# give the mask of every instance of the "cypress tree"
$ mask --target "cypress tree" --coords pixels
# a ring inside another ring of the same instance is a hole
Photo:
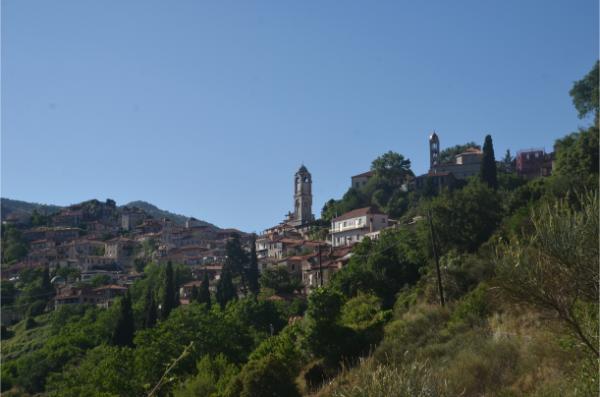
[[[216,288],[216,301],[220,304],[221,308],[225,308],[226,305],[229,301],[237,298],[236,290],[232,280],[232,275],[229,269],[225,267],[222,272]]]
[[[482,182],[486,183],[489,187],[493,189],[497,189],[498,185],[497,176],[497,170],[495,158],[494,153],[493,144],[491,135],[487,135],[484,142],[483,149],[483,157],[482,159],[480,177]]]
[[[193,302],[197,302],[198,300],[198,296],[199,292],[197,287],[194,285],[191,290],[190,296],[189,299],[190,303]]]
[[[157,308],[155,300],[153,291],[149,288],[147,290],[145,306],[145,311],[144,326],[147,328],[152,328],[156,324],[157,318]]]
[[[164,279],[162,300],[161,315],[161,320],[166,320],[168,317],[171,311],[175,306],[175,283],[172,264],[169,260],[166,267]]]
[[[248,287],[251,293],[255,295],[259,293],[260,288],[259,283],[258,264],[256,250],[256,238],[254,234],[251,243],[251,250],[249,260],[249,265],[247,273]]]
[[[211,300],[209,286],[209,279],[208,274],[205,270],[203,280],[198,292],[197,301],[199,303],[204,303],[209,309],[211,306]]]
[[[133,347],[133,339],[135,330],[133,314],[131,303],[131,299],[130,292],[128,291],[121,300],[119,313],[114,331],[112,337],[112,344],[118,346],[126,346]]]
[[[54,291],[54,289],[51,283],[50,276],[49,268],[47,265],[44,269],[42,276],[41,287],[45,294],[46,293],[50,293]]]
[[[233,234],[231,239],[228,240],[226,244],[226,256],[227,256],[225,264],[228,269],[232,272],[232,276],[243,276],[243,270],[246,265],[248,260],[247,255],[243,248],[241,244],[240,237],[238,234]]]

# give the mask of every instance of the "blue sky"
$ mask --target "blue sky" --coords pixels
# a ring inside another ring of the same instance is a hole
[[[1,184],[3,197],[64,205],[92,198],[113,198],[120,204],[140,198],[172,211],[201,218],[221,226],[257,232],[278,222],[292,206],[293,174],[303,162],[313,175],[314,212],[318,214],[326,199],[341,197],[350,184],[350,176],[367,170],[373,158],[391,149],[411,159],[415,173],[425,173],[428,164],[427,135],[435,128],[444,147],[468,141],[482,142],[487,132],[493,136],[497,158],[509,147],[512,152],[529,147],[551,148],[554,140],[588,122],[577,118],[568,93],[573,82],[588,73],[598,56],[598,1],[546,1],[243,1],[3,0],[2,5],[2,109]]]

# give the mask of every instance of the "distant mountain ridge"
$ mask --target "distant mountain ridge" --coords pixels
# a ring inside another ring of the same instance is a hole
[[[0,198],[0,209],[2,222],[9,217],[24,220],[30,217],[34,210],[36,210],[45,215],[53,214],[59,211],[64,207],[53,205],[34,203],[6,198]]]
[[[0,202],[1,220],[3,221],[9,218],[16,219],[22,222],[27,221],[35,210],[45,215],[52,215],[69,206],[60,206],[56,205],[35,203],[5,198],[0,198]],[[155,218],[167,218],[178,224],[182,226],[189,217],[180,214],[176,214],[159,208],[152,204],[141,200],[136,200],[120,206],[117,208],[121,209],[125,207],[136,207],[144,211]],[[218,229],[220,228],[206,221],[198,220],[199,223]]]

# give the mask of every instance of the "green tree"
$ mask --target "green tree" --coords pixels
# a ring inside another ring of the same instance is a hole
[[[372,161],[371,170],[373,171],[378,175],[390,181],[394,185],[399,186],[405,182],[406,176],[412,174],[410,169],[411,163],[409,159],[405,159],[402,155],[392,151],[389,151]]]
[[[102,396],[115,396],[126,397],[144,394],[143,389],[136,379],[133,349],[104,345],[100,345],[89,351],[80,363],[75,363],[67,367],[65,371],[52,374],[49,378],[47,389],[49,396],[55,397]]]
[[[104,274],[94,276],[90,281],[90,284],[94,287],[100,287],[100,286],[109,284],[112,282],[112,278],[108,275]]]
[[[482,182],[486,183],[489,187],[493,189],[497,189],[498,185],[497,174],[497,170],[492,139],[491,135],[486,135],[483,147],[483,155],[482,159],[480,177]]]
[[[597,61],[589,73],[582,79],[574,83],[572,88],[569,93],[572,97],[573,103],[578,112],[579,117],[582,118],[586,117],[589,113],[593,113],[595,118],[595,124],[598,124],[599,100],[599,62]]]
[[[397,292],[406,285],[413,285],[419,278],[419,269],[424,265],[425,259],[418,248],[420,244],[415,234],[405,230],[383,232],[377,241],[366,239],[354,248],[354,253],[348,265],[335,274],[331,285],[347,297],[353,297],[360,293],[374,293],[381,299],[385,308],[390,308],[393,304]]]
[[[302,288],[302,284],[300,280],[291,276],[289,272],[285,266],[276,266],[278,267],[266,268],[261,274],[260,281],[261,287],[272,289],[277,293],[291,293]]]
[[[516,240],[498,247],[497,264],[498,283],[518,304],[527,303],[544,310],[549,310],[555,313],[558,319],[572,331],[573,335],[586,345],[595,361],[600,356],[598,348],[598,287],[600,280],[598,264],[599,250],[598,243],[599,221],[598,214],[600,210],[597,193],[580,196],[578,204],[574,205],[565,200],[545,204],[532,212],[531,217],[534,228],[533,234],[525,237],[523,242]]]
[[[243,367],[240,373],[229,386],[224,396],[237,397],[263,397],[284,396],[295,397],[300,395],[291,373],[285,361],[274,355],[268,355],[257,360],[252,360]]]
[[[1,280],[0,283],[0,304],[2,307],[7,306],[11,306],[14,304],[17,293],[17,290],[13,282],[6,280]]]
[[[453,249],[463,252],[465,251],[472,252],[476,251],[480,245],[489,239],[501,221],[503,214],[498,194],[486,185],[475,179],[469,182],[463,189],[447,192],[435,198],[422,209],[422,213],[428,213],[427,207],[431,210],[436,239],[442,254]],[[430,232],[426,221],[420,224],[421,241],[428,242]],[[431,246],[426,250],[431,253]]]
[[[175,282],[172,263],[169,261],[166,266],[164,275],[163,284],[162,295],[161,319],[164,320],[168,317],[172,309],[176,307],[176,291]]]
[[[228,302],[232,300],[237,299],[237,292],[232,280],[232,275],[228,268],[224,268],[222,272],[219,280],[216,287],[216,299],[219,304],[224,309]]]
[[[256,342],[247,326],[224,310],[206,310],[202,305],[187,305],[178,308],[172,312],[168,319],[159,323],[154,328],[137,331],[135,338],[135,351],[136,371],[143,384],[156,385],[165,371],[165,363],[172,363],[176,358],[180,357],[185,348],[193,341],[193,346],[168,375],[179,378],[194,371],[197,362],[205,355],[215,356],[221,352],[230,362],[238,363],[246,361]],[[161,393],[168,394],[167,388],[161,388]]]
[[[506,149],[505,155],[502,160],[502,165],[504,173],[508,173],[512,172],[512,166],[513,158],[511,154],[510,149]]]
[[[458,154],[462,153],[471,148],[480,149],[480,145],[479,145],[474,142],[470,142],[460,145],[456,145],[445,149],[440,152],[440,163],[455,163],[455,158]]]
[[[248,257],[241,244],[240,237],[236,232],[227,242],[226,245],[226,257],[225,266],[231,272],[233,277],[238,276],[244,276],[244,270],[248,261]]]
[[[195,302],[198,300],[198,296],[199,292],[198,288],[194,285],[191,290],[189,298],[190,304],[191,302]]]
[[[2,263],[7,263],[9,264],[18,261],[27,255],[28,249],[27,245],[23,239],[22,234],[17,228],[12,225],[7,225],[9,226],[2,225]]]
[[[50,223],[51,218],[49,216],[41,214],[36,210],[38,209],[34,209],[32,213],[30,221],[31,225],[35,227],[38,226],[48,226]]]
[[[224,391],[227,385],[232,378],[239,373],[238,367],[232,363],[223,354],[219,354],[213,358],[208,355],[203,356],[196,366],[197,371],[196,375],[186,380],[179,388],[174,391],[174,397],[194,397],[199,396],[214,397],[218,396],[220,392]]]
[[[131,296],[129,290],[120,301],[119,314],[117,318],[115,328],[112,337],[112,345],[125,347],[123,346],[133,347],[133,339],[135,330],[133,314],[131,302]]]
[[[355,344],[355,336],[350,328],[343,326],[338,323],[342,306],[344,302],[344,296],[333,288],[322,287],[314,290],[309,296],[307,315],[306,342],[309,349],[312,354],[317,357],[322,357],[327,361],[329,365],[336,365],[342,357],[349,357],[353,356],[357,347]]]
[[[554,174],[568,179],[571,185],[577,188],[588,188],[592,189],[597,186],[598,178],[599,156],[599,136],[597,127],[593,126],[588,129],[574,133],[556,141],[555,146],[556,159],[553,171]]]
[[[324,205],[321,211],[321,218],[326,221],[329,222],[336,216],[337,216],[336,211],[336,200],[332,199],[329,199]]]
[[[49,267],[45,265],[45,267],[42,274],[41,285],[42,291],[46,293],[53,293],[54,289],[51,283]]]
[[[156,303],[152,289],[148,287],[146,290],[145,302],[144,311],[144,328],[152,328],[156,324],[158,315],[157,312],[157,307]]]
[[[259,293],[260,290],[259,279],[258,262],[256,250],[256,237],[254,234],[251,241],[251,251],[249,257],[249,264],[247,273],[248,287],[251,293],[255,295]]]
[[[209,309],[211,306],[211,299],[209,285],[209,279],[208,272],[204,272],[203,280],[200,286],[197,299],[198,303],[203,304],[205,304]]]

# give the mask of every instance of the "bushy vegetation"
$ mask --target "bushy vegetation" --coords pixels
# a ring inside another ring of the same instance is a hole
[[[191,277],[185,266],[148,264],[144,270],[145,278],[135,283],[128,294],[107,310],[83,306],[41,314],[35,300],[48,289],[48,272],[24,273],[19,285],[3,284],[3,300],[28,306],[28,318],[3,332],[2,390],[18,395],[41,393],[59,396],[132,396],[136,395],[277,396],[315,395],[326,396],[594,396],[598,389],[598,142],[597,93],[588,84],[576,84],[572,95],[582,115],[595,111],[594,125],[557,141],[554,176],[528,182],[495,167],[451,190],[405,192],[403,186],[411,174],[409,160],[390,152],[372,162],[375,175],[363,189],[351,189],[341,200],[329,202],[323,212],[324,219],[360,206],[375,205],[391,214],[416,221],[384,232],[375,240],[366,239],[354,247],[350,261],[325,287],[314,289],[307,302],[272,300],[265,290],[289,294],[299,287],[284,269],[269,270],[259,279],[264,291],[258,293],[254,259],[241,249],[239,240],[232,239],[227,248],[230,255],[213,297],[208,290],[197,291],[189,305],[178,306],[178,287]],[[493,160],[492,138],[483,147]],[[439,257],[439,279],[434,248]]]

